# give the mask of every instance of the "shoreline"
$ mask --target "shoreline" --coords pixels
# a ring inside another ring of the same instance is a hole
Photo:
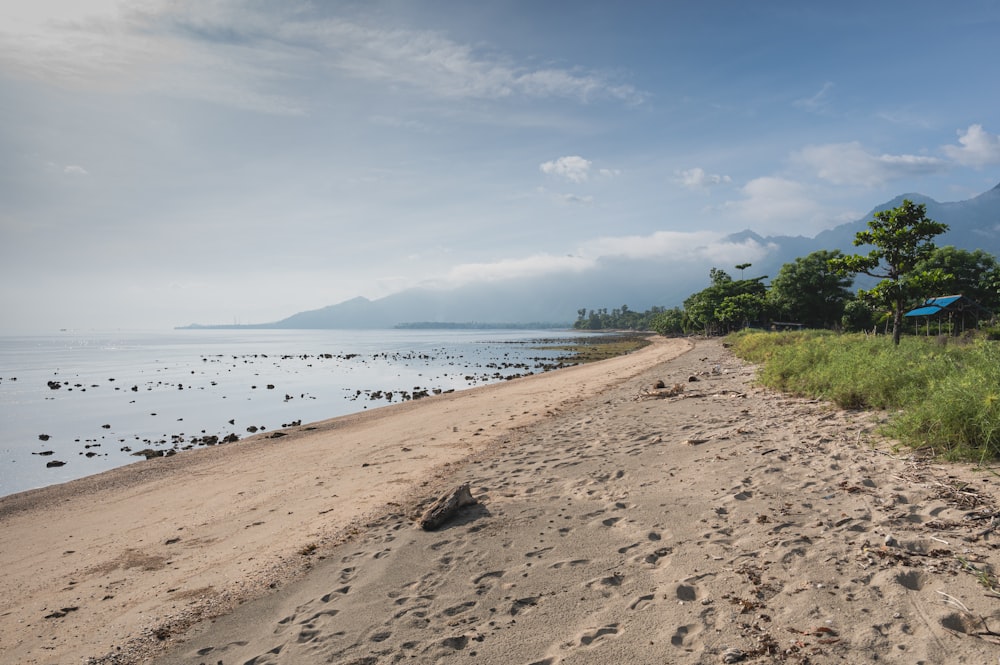
[[[4,437],[4,462],[0,471],[0,496],[90,476],[149,457],[169,455],[276,430],[450,391],[462,390],[578,362],[571,354],[536,346],[538,331],[419,332],[373,331],[354,336],[342,332],[288,331],[274,338],[265,334],[188,335],[78,336],[71,341],[54,338],[6,341],[0,353],[7,360],[0,381],[0,417],[10,421]],[[581,340],[577,333],[546,331],[552,337]]]
[[[0,561],[6,572],[0,590],[0,640],[4,657],[27,663],[43,663],[142,651],[141,645],[205,617],[216,616],[309,569],[313,561],[297,552],[314,544],[318,548],[343,539],[355,524],[444,477],[449,466],[484,449],[507,432],[530,425],[690,348],[685,340],[659,340],[634,354],[411,402],[396,404],[299,427],[275,440],[273,431],[230,444],[142,462],[70,482],[0,498]]]

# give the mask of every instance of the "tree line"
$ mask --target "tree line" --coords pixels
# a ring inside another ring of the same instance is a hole
[[[682,307],[655,307],[645,312],[632,311],[625,305],[615,309],[579,310],[574,328],[585,330],[616,329],[652,330],[664,335],[698,333],[723,334],[749,326],[785,325],[858,331],[891,326],[894,342],[899,343],[904,312],[933,296],[964,295],[992,313],[1000,309],[1000,265],[995,257],[981,250],[968,251],[949,246],[938,248],[932,239],[948,230],[947,225],[926,218],[926,206],[905,200],[899,207],[876,213],[865,230],[857,233],[853,245],[871,247],[867,254],[846,255],[839,250],[819,250],[782,266],[777,276],[767,284],[768,276],[742,278],[743,270],[752,266],[747,262],[734,267],[742,273],[738,280],[722,269],[711,268],[708,287],[685,298]],[[878,281],[869,289],[850,290],[860,273]]]

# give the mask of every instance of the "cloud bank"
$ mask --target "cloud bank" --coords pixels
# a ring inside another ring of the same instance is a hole
[[[962,165],[980,168],[994,164],[1000,164],[1000,136],[988,132],[979,124],[972,124],[963,132],[959,131],[959,146],[947,145],[942,148],[947,156]]]
[[[859,185],[870,187],[882,185],[892,180],[941,172],[949,168],[946,161],[935,157],[915,155],[873,154],[856,141],[854,142],[807,146],[793,155],[793,162],[812,171],[821,179],[837,185]]]

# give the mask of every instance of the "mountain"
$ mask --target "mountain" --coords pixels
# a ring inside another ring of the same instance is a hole
[[[928,218],[947,224],[950,230],[935,239],[935,244],[939,247],[951,245],[962,249],[973,250],[980,249],[1000,258],[1000,184],[990,190],[969,200],[956,202],[940,202],[919,193],[911,193],[900,195],[874,208],[862,218],[819,233],[815,238],[789,237],[761,237],[748,231],[759,243],[776,245],[780,249],[765,259],[754,264],[754,269],[760,269],[762,274],[775,275],[782,265],[814,251],[838,249],[846,253],[867,253],[867,248],[854,246],[853,242],[857,232],[867,229],[867,222],[878,212],[898,207],[906,199],[926,206],[926,214]]]
[[[707,258],[668,262],[661,259],[604,258],[592,269],[579,273],[470,284],[453,290],[414,288],[375,300],[360,297],[319,309],[301,312],[272,323],[236,326],[205,326],[194,324],[188,328],[267,328],[290,329],[345,328],[387,328],[413,322],[466,322],[489,323],[514,322],[573,322],[579,309],[614,308],[626,304],[634,311],[644,311],[654,306],[679,306],[687,296],[707,286],[709,269],[717,266],[729,271],[727,265],[742,262],[741,257],[728,261]],[[727,236],[724,241],[738,250],[742,247],[755,256],[749,276],[775,276],[783,265],[814,251],[839,249],[849,254],[860,250],[852,245],[857,232],[867,228],[867,222],[876,212],[897,207],[905,199],[926,205],[927,217],[949,225],[949,231],[935,239],[938,246],[952,245],[966,250],[980,249],[1000,257],[1000,185],[967,201],[941,203],[918,193],[904,194],[876,207],[861,219],[822,232],[813,238],[798,236],[761,236],[749,230]]]

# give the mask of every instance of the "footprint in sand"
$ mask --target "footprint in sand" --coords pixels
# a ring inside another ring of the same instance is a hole
[[[560,569],[564,567],[574,567],[590,563],[590,559],[576,559],[574,560],[560,561],[549,565],[549,569]]]
[[[643,562],[658,567],[665,565],[668,562],[664,559],[674,552],[674,547],[663,547],[638,558]]]
[[[699,582],[714,577],[716,573],[707,573],[680,580],[674,588],[674,595],[680,602],[692,602],[700,600],[706,597]]]
[[[639,597],[629,605],[629,609],[635,611],[641,610],[653,603],[655,599],[655,594],[648,594]]]
[[[615,623],[596,629],[587,631],[579,635],[576,642],[582,647],[594,646],[608,637],[618,635],[620,632],[619,624]]]
[[[614,573],[614,574],[590,580],[584,583],[583,587],[590,589],[607,589],[621,586],[624,580],[624,576],[620,573]]]
[[[673,646],[690,651],[695,647],[698,641],[697,637],[702,631],[703,627],[693,624],[679,626],[671,637],[670,641]]]
[[[911,591],[920,591],[924,586],[927,576],[925,573],[918,571],[909,571],[895,575],[895,580],[898,584]]]

